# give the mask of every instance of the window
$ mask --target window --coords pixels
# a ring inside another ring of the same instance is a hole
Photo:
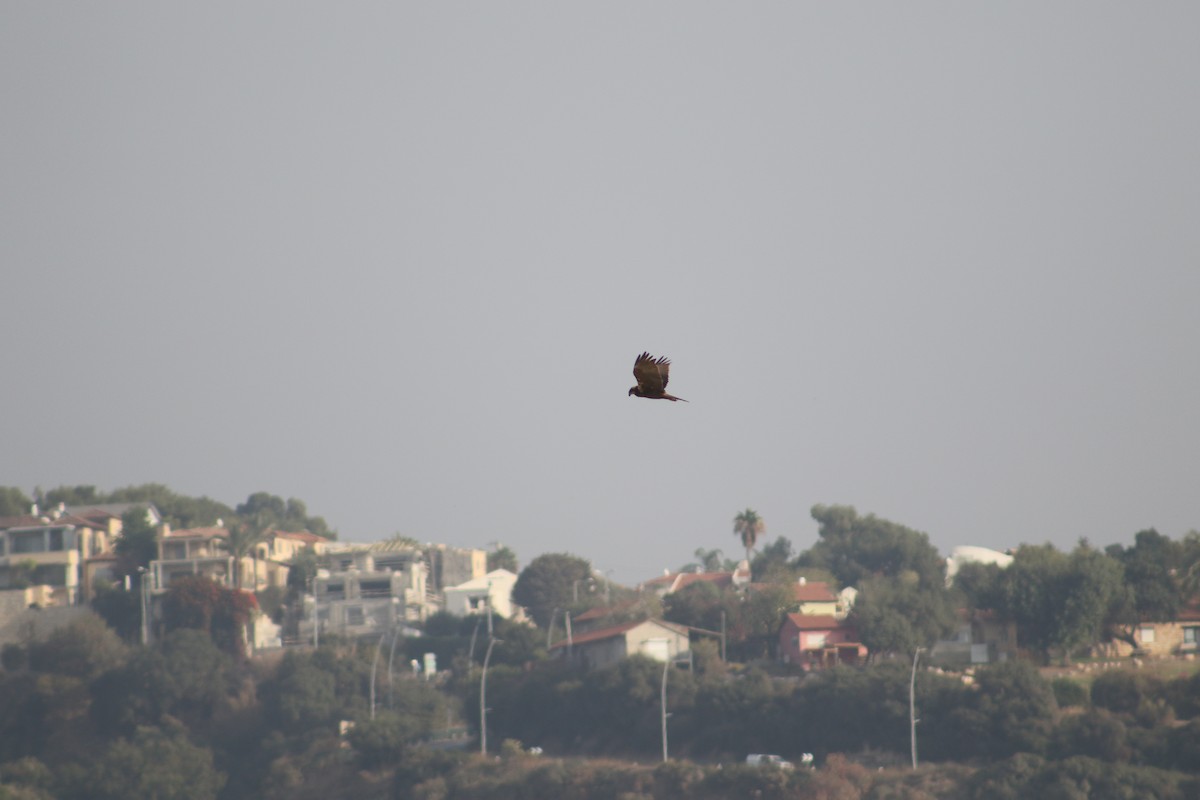
[[[390,596],[391,592],[390,582],[385,580],[367,581],[360,581],[360,592],[362,597],[385,597]]]
[[[826,643],[826,634],[822,632],[820,633],[809,633],[807,636],[807,644],[810,649],[814,649],[823,648]]]
[[[12,554],[37,553],[45,551],[45,537],[43,531],[37,530],[10,534],[12,546]]]
[[[169,542],[163,544],[163,560],[182,560],[186,558],[186,544],[182,542]]]
[[[360,626],[365,624],[365,616],[362,606],[347,606],[346,613],[347,624],[353,626]]]
[[[1184,641],[1184,645],[1190,645],[1194,647],[1200,639],[1200,627],[1186,627],[1183,629]]]
[[[1151,626],[1144,626],[1139,629],[1139,641],[1144,644],[1149,643],[1153,643],[1155,640],[1155,629]]]
[[[65,530],[62,528],[53,528],[48,531],[48,542],[49,540],[48,551],[59,552],[64,550],[64,536]]]

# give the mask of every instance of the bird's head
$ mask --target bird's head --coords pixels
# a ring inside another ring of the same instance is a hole
[[[637,392],[637,387],[635,386],[629,389],[628,396],[635,396]]]

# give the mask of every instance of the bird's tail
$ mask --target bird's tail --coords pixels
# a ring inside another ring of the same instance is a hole
[[[673,401],[690,402],[685,399],[668,394],[664,393],[663,399],[667,399]]]

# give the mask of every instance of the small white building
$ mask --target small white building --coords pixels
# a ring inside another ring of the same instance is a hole
[[[518,576],[507,569],[498,569],[481,576],[444,590],[445,602],[444,608],[447,612],[459,616],[486,612],[489,606],[493,613],[506,618],[512,618],[516,610],[512,604],[511,595]]]

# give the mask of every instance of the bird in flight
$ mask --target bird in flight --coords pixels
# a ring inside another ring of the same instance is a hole
[[[628,395],[652,399],[665,399],[673,401],[685,400],[665,392],[669,379],[670,360],[665,357],[654,358],[647,352],[643,352],[635,361],[633,371],[637,384],[629,390]]]

